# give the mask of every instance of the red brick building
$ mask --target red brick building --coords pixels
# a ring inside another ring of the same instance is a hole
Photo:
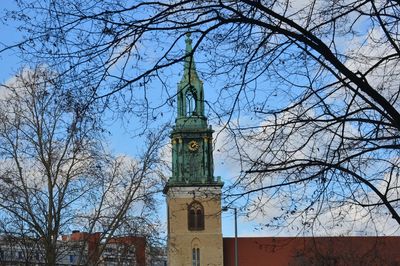
[[[241,266],[270,266],[291,265],[295,266],[306,265],[333,265],[338,266],[345,265],[382,266],[389,265],[391,266],[400,265],[400,237],[255,237],[247,238],[238,238],[238,264]],[[234,238],[223,238],[224,252],[224,266],[234,266]]]

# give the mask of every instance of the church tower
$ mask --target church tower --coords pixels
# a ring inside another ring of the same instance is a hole
[[[213,172],[212,128],[207,123],[207,119],[204,113],[204,98],[203,83],[198,77],[192,56],[187,56],[184,65],[184,73],[182,79],[178,84],[177,97],[177,114],[176,123],[171,133],[172,151],[172,175],[163,190],[167,197],[168,217],[168,266],[202,266],[210,265],[223,266],[223,248],[221,226],[221,189],[223,185],[220,178],[216,179]],[[188,33],[186,40],[186,55],[190,55],[192,51],[192,42]]]

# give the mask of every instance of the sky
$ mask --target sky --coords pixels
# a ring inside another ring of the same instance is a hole
[[[13,51],[7,51],[0,54],[0,60],[1,64],[0,75],[0,82],[3,83],[12,76],[12,75],[20,66],[20,60]],[[22,37],[19,32],[15,30],[14,25],[7,25],[0,22],[0,50],[7,46],[16,42]],[[3,15],[6,8],[11,9],[15,7],[13,0],[2,0],[0,6],[0,14]]]
[[[135,149],[140,149],[140,146],[136,142],[132,140],[132,134],[126,126],[120,121],[116,120],[114,123],[110,124],[108,130],[110,131],[109,146],[113,153],[117,155],[122,155],[135,156]],[[23,68],[23,63],[14,51],[8,50],[0,54],[0,83],[3,84],[13,77],[14,73]],[[22,34],[15,29],[15,24],[8,24],[9,20],[7,24],[0,23],[0,49],[18,42],[22,38]],[[234,219],[233,210],[229,209],[228,211],[222,213],[222,227],[223,235],[229,237],[234,236]],[[260,235],[259,231],[253,229],[255,224],[252,223],[239,214],[238,221],[238,235],[241,236]],[[221,161],[215,160],[215,176],[222,176],[223,179],[228,178],[226,174],[230,175],[228,170],[230,166],[225,166]],[[0,10],[0,14],[3,15],[6,9],[11,10],[15,8],[14,0],[1,0]],[[160,194],[160,201],[164,203],[159,210],[160,220],[166,222],[166,206],[164,198]],[[207,99],[207,91],[205,96]]]

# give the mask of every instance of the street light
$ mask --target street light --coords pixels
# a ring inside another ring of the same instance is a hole
[[[235,236],[235,243],[234,241],[235,247],[234,245],[235,252],[234,250],[235,256],[235,266],[238,266],[238,242],[237,225],[237,208],[233,207],[224,206],[222,209],[222,211],[228,211],[228,209],[232,209],[234,210],[234,214]]]

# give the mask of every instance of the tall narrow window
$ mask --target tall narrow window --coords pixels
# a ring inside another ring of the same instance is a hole
[[[204,211],[203,207],[199,202],[195,201],[188,206],[188,229],[193,231],[200,230],[204,230]]]
[[[186,115],[189,116],[190,116],[194,114],[196,110],[196,97],[195,93],[191,90],[188,90],[186,93]]]
[[[193,248],[192,251],[192,266],[200,266],[200,249],[198,248]]]

